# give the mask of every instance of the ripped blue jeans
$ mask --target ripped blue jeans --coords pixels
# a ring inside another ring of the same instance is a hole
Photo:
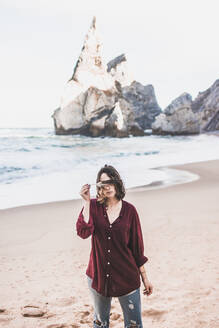
[[[143,328],[142,320],[141,315],[141,306],[140,287],[132,292],[122,296],[118,297],[119,302],[122,309],[124,320],[124,328]],[[96,290],[91,287],[92,283],[92,279],[87,276],[88,284],[92,299],[93,299],[94,312],[93,323],[93,327],[96,328],[102,327],[103,328],[109,328],[110,314],[111,303],[112,297],[106,297],[99,294]]]

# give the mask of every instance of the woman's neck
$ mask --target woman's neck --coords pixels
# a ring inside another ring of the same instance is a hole
[[[118,204],[120,201],[119,199],[118,201],[118,199],[114,197],[115,198],[108,198],[106,202],[106,205],[111,207]]]

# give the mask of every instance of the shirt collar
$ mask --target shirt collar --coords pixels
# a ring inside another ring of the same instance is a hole
[[[122,205],[119,216],[117,217],[120,217],[124,215],[125,207],[125,202],[122,198]],[[104,211],[106,211],[106,207],[105,204],[103,205]]]

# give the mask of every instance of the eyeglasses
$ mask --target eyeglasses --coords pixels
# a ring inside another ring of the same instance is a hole
[[[103,181],[99,181],[98,183],[95,184],[93,184],[91,185],[96,185],[96,187],[101,188],[105,188],[110,185],[115,185],[116,181],[114,180],[107,180]]]

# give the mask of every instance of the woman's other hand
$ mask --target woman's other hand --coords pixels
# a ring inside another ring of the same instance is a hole
[[[153,287],[149,280],[147,278],[143,278],[142,280],[145,288],[143,291],[144,296],[146,294],[147,296],[151,295],[153,291]]]
[[[83,185],[80,191],[80,194],[82,198],[86,201],[90,201],[90,185],[88,184],[84,184],[86,185]]]

